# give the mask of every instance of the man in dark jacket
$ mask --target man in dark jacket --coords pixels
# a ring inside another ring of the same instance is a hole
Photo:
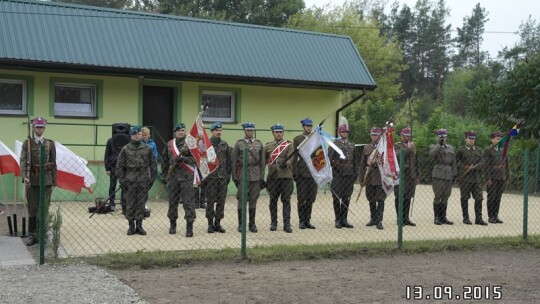
[[[510,172],[509,172],[508,159],[501,156],[501,152],[497,146],[503,135],[500,131],[494,131],[491,135],[491,140],[492,144],[486,148],[485,157],[487,196],[488,222],[495,224],[503,223],[503,221],[498,218],[501,199],[504,189],[508,184]]]
[[[362,180],[361,182],[365,187],[366,197],[369,203],[370,215],[370,220],[365,226],[376,226],[376,228],[380,230],[384,229],[382,222],[384,211],[384,205],[386,197],[386,194],[382,186],[381,174],[378,167],[376,154],[378,143],[383,132],[382,128],[374,127],[370,130],[370,135],[372,142],[364,147],[362,157],[360,163],[360,176]]]
[[[416,146],[412,140],[412,129],[408,127],[400,130],[401,142],[394,144],[397,159],[400,161],[400,151],[404,150],[404,163],[399,165],[401,174],[404,174],[403,178],[404,184],[403,207],[403,225],[416,226],[416,224],[410,220],[409,213],[410,213],[411,201],[414,197],[416,186],[419,182],[419,170],[417,160]],[[396,215],[398,215],[399,199],[399,186],[394,187],[395,203]]]
[[[119,124],[113,124],[113,136],[107,141],[105,150],[104,161],[106,172],[110,179],[109,188],[109,206],[111,211],[115,211],[115,198],[117,182],[116,168],[118,155],[123,147],[130,142],[131,138],[129,134],[129,124],[117,123]],[[124,193],[124,189],[121,192],[121,201],[122,213],[124,213],[125,200]],[[119,188],[123,188],[121,184]]]

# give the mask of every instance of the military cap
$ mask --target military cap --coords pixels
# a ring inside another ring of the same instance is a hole
[[[435,131],[435,133],[436,133],[438,137],[447,137],[448,131],[445,129],[442,128]]]
[[[142,126],[138,125],[134,125],[131,127],[130,134],[131,135],[133,135],[139,132],[141,132]]]
[[[503,133],[502,135],[501,131],[497,130],[491,133],[491,138],[499,137],[503,137]]]
[[[222,128],[222,123],[220,122],[215,122],[211,125],[210,130],[210,131],[214,131],[215,129]]]
[[[173,131],[176,131],[181,129],[185,129],[185,124],[183,123],[179,123],[174,127]]]
[[[407,127],[400,130],[400,135],[406,136],[408,137],[412,136],[412,131],[410,127]]]
[[[300,121],[303,127],[304,126],[313,126],[313,121],[312,119],[308,117],[309,118],[306,118]]]
[[[243,129],[246,130],[254,130],[255,128],[255,124],[250,122],[245,122],[247,123],[242,124]]]
[[[371,127],[370,134],[371,135],[381,135],[383,131],[382,129],[377,127],[373,127],[372,129]]]
[[[279,123],[276,124],[271,127],[271,129],[274,133],[274,131],[279,131],[283,132],[284,130],[284,126]]]
[[[348,132],[349,130],[349,126],[346,124],[342,124],[338,126],[337,131],[340,132]]]
[[[472,130],[470,130],[465,132],[464,133],[465,137],[471,139],[476,139],[476,132]]]
[[[35,127],[44,127],[46,126],[47,120],[41,117],[38,117],[32,120],[32,125]]]

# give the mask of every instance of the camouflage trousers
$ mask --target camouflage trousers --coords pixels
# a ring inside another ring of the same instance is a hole
[[[144,218],[145,204],[148,198],[148,182],[137,182],[135,183],[131,183],[128,185],[123,185],[122,189],[126,191],[125,196],[126,201],[125,212],[125,218],[128,220],[143,220]]]

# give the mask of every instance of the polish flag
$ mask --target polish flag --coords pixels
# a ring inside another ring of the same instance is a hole
[[[86,160],[78,156],[66,147],[55,140],[57,171],[57,186],[60,188],[77,193],[81,193],[82,188],[86,188],[89,193],[93,193],[92,184],[97,182],[92,172],[88,169]],[[22,149],[22,144],[20,141],[16,141],[16,147],[19,154]]]
[[[15,176],[20,176],[19,158],[3,143],[0,140],[0,174],[2,175],[14,172]]]

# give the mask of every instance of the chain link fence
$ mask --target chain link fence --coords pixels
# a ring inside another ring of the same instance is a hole
[[[242,233],[238,232],[239,224],[238,202],[236,198],[237,189],[232,181],[228,184],[224,215],[220,223],[225,232],[208,233],[209,223],[206,209],[216,206],[206,200],[203,193],[197,192],[198,199],[194,202],[196,217],[193,228],[193,237],[185,237],[184,202],[178,206],[178,225],[176,234],[169,234],[170,222],[168,217],[169,205],[167,188],[162,182],[162,176],[158,178],[148,193],[147,206],[149,210],[143,222],[147,235],[127,235],[128,222],[122,213],[122,190],[116,185],[115,208],[113,212],[102,203],[108,203],[109,183],[99,182],[91,194],[83,190],[81,194],[57,188],[53,192],[49,210],[52,215],[59,210],[62,225],[49,225],[48,237],[51,241],[53,233],[59,235],[56,252],[59,257],[75,257],[143,251],[175,251],[209,249],[238,248],[240,253],[242,245]],[[433,160],[426,151],[418,150],[418,161],[420,177],[406,217],[417,226],[402,225],[402,242],[413,240],[444,240],[507,236],[517,236],[540,233],[540,199],[537,193],[537,157],[530,157],[529,151],[509,156],[510,175],[507,183],[502,183],[502,196],[498,218],[504,223],[490,223],[485,181],[481,183],[482,194],[481,215],[487,225],[475,224],[474,199],[468,198],[468,207],[472,225],[463,224],[463,213],[458,183],[453,184],[445,216],[454,224],[435,225],[434,196],[432,181]],[[400,238],[400,224],[395,195],[392,191],[386,198],[380,215],[382,227],[366,226],[370,220],[370,205],[366,198],[366,188],[359,194],[361,186],[355,183],[349,206],[348,222],[354,228],[336,227],[331,187],[319,188],[309,216],[310,225],[306,225],[306,210],[298,208],[298,182],[291,181],[294,185],[294,190],[290,198],[290,220],[292,233],[284,232],[284,222],[289,215],[283,211],[283,196],[277,203],[277,230],[271,229],[271,223],[268,189],[261,190],[256,207],[255,222],[258,232],[251,232],[246,222],[245,247],[280,245],[302,245],[377,242],[397,242]],[[99,181],[109,178],[102,165],[87,165]],[[46,250],[54,250],[50,244]],[[145,195],[145,188],[140,192]],[[247,223],[250,215],[246,214]],[[404,194],[408,189],[402,188]]]

